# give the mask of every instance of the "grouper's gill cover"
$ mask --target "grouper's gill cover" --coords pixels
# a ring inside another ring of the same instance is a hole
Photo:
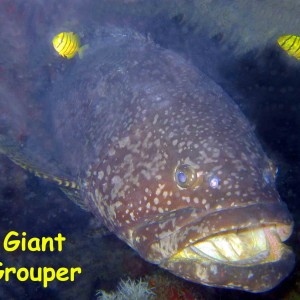
[[[64,163],[73,174],[81,178],[82,194],[86,203],[94,213],[102,218],[110,230],[139,252],[142,257],[186,279],[208,285],[242,289],[254,292],[260,292],[273,288],[289,274],[294,264],[294,253],[282,243],[291,235],[293,222],[285,204],[281,200],[275,188],[275,168],[265,155],[249,124],[238,108],[223,90],[210,79],[178,55],[168,50],[162,49],[149,40],[132,31],[113,28],[104,28],[99,31],[83,60],[77,62],[71,72],[53,92],[48,100],[52,105],[54,130]]]

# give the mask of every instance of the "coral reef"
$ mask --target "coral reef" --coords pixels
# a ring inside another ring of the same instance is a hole
[[[129,278],[126,280],[121,280],[118,285],[118,289],[116,292],[108,293],[104,291],[100,290],[96,292],[97,297],[98,295],[97,300],[129,300],[127,299],[136,300],[149,300],[156,299],[154,293],[150,287],[149,287],[147,282],[146,282],[141,279],[137,281],[132,280]]]

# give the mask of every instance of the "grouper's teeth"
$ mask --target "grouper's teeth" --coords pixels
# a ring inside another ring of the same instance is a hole
[[[230,262],[235,263],[242,264],[253,263],[261,260],[265,258],[269,255],[269,246],[263,228],[256,228],[258,229],[247,230],[239,232],[233,233],[228,233],[210,238],[202,242],[195,244],[190,247],[191,250],[201,256],[205,256],[215,260],[230,263]]]

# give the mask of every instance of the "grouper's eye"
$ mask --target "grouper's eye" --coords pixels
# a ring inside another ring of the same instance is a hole
[[[182,164],[184,165],[180,165],[176,168],[175,175],[175,180],[178,186],[182,188],[187,188],[193,186],[197,179],[197,175],[195,170],[189,165],[187,164]]]

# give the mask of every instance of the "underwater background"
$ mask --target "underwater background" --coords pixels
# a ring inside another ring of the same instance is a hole
[[[48,123],[41,113],[43,102],[53,83],[60,80],[79,58],[68,60],[58,56],[52,46],[52,38],[63,29],[75,32],[80,36],[83,44],[88,43],[96,29],[106,24],[131,28],[152,39],[162,47],[172,50],[180,54],[218,83],[234,100],[249,120],[266,153],[278,166],[277,187],[282,199],[287,205],[294,218],[294,231],[287,244],[292,247],[296,255],[296,264],[293,273],[273,290],[260,294],[254,294],[233,290],[214,288],[185,281],[144,261],[137,253],[116,237],[105,230],[93,216],[72,203],[56,186],[21,169],[4,156],[0,156],[0,241],[9,231],[26,232],[31,236],[53,236],[60,232],[68,238],[62,253],[34,253],[18,251],[11,253],[0,251],[0,260],[4,266],[51,266],[55,268],[81,266],[83,272],[72,282],[52,281],[46,289],[38,282],[12,280],[0,283],[0,299],[96,299],[97,290],[114,291],[122,278],[143,279],[157,296],[153,299],[263,299],[300,299],[299,245],[300,239],[299,225],[300,207],[298,200],[300,193],[300,61],[285,52],[275,43],[279,36],[286,34],[300,35],[300,5],[295,1],[219,1],[213,0],[199,1],[142,1],[135,0],[89,1],[69,0],[48,2],[39,0],[32,1],[0,0],[0,43],[1,47],[0,66],[0,133],[5,132],[9,136],[17,136],[20,142],[25,141],[31,136],[39,137],[44,134],[42,129],[34,126],[35,122]],[[26,116],[30,116],[32,126],[28,126],[28,121]],[[47,147],[48,141],[45,137],[43,147]],[[37,142],[33,138],[30,143]]]

